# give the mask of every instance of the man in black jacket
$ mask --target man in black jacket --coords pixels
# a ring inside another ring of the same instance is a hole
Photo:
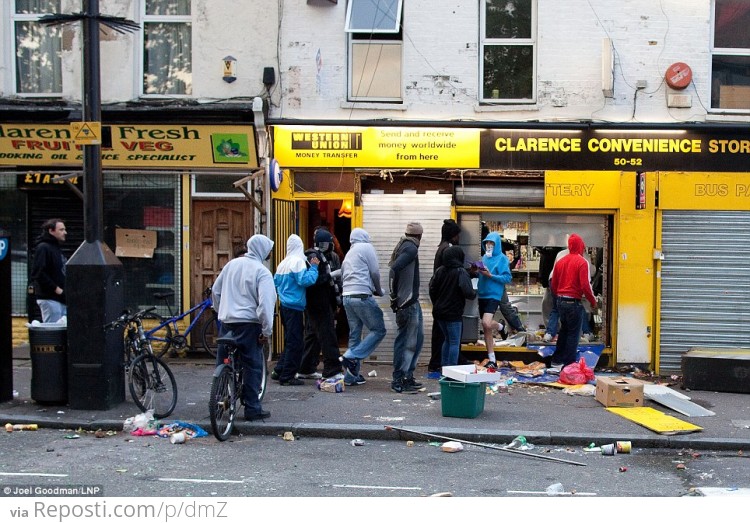
[[[306,316],[304,338],[304,353],[296,379],[307,379],[330,378],[342,372],[335,322],[335,315],[340,297],[340,283],[335,276],[337,270],[341,268],[341,262],[334,250],[333,235],[323,227],[314,232],[314,248],[304,251],[309,262],[314,258],[318,260],[318,277],[314,285],[306,288],[306,296],[307,306],[305,312]],[[316,370],[321,352],[323,356],[323,370],[322,374]]]
[[[67,260],[63,254],[60,245],[66,240],[67,232],[64,224],[60,219],[54,218],[43,222],[41,235],[38,239],[33,261],[31,273],[31,279],[37,303],[40,308],[43,322],[56,322],[67,314],[66,297],[64,293],[65,283],[66,264]]]

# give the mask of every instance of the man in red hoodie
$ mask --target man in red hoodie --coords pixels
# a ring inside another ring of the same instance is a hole
[[[568,248],[570,252],[556,263],[549,286],[556,297],[556,306],[559,313],[561,326],[559,332],[555,351],[552,357],[552,368],[547,372],[558,373],[564,366],[576,361],[582,318],[582,298],[588,299],[595,314],[597,307],[597,301],[592,289],[589,278],[589,266],[587,260],[582,257],[585,247],[584,241],[576,234],[571,234],[568,240]]]

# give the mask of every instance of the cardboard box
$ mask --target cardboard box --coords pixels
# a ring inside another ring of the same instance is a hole
[[[622,377],[611,378],[607,377],[597,377],[596,382],[596,399],[606,407],[639,407],[643,406],[643,383],[635,379]]]
[[[445,377],[466,383],[497,382],[503,379],[503,375],[499,373],[481,372],[477,372],[477,367],[473,364],[468,365],[446,366],[442,367],[442,373]]]
[[[156,231],[125,229],[116,229],[116,256],[121,257],[153,258],[154,249],[157,247],[157,238]]]

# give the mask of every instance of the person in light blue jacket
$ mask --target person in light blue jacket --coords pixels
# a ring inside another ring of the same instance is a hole
[[[272,378],[279,380],[280,385],[301,385],[305,383],[296,376],[300,366],[304,348],[303,336],[304,326],[304,312],[306,305],[306,288],[312,286],[318,279],[318,259],[313,259],[308,263],[301,238],[293,233],[287,240],[287,255],[278,266],[274,278],[274,282],[280,302],[280,310],[282,322],[284,329],[284,349],[278,361],[272,374]]]
[[[500,324],[494,320],[494,315],[503,297],[505,290],[505,285],[511,282],[512,277],[507,256],[502,251],[500,234],[496,232],[491,232],[484,238],[483,243],[485,250],[485,254],[482,258],[484,267],[479,269],[479,278],[477,291],[479,310],[481,317],[483,332],[489,359],[488,367],[497,368],[494,350],[494,341],[493,330],[501,330]]]

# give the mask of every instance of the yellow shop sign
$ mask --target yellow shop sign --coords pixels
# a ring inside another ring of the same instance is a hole
[[[256,168],[258,164],[253,126],[156,125],[103,125],[101,129],[101,151],[102,163],[105,168],[218,168]],[[44,124],[36,125],[14,124],[0,124],[0,165],[29,166],[81,166],[83,158],[83,148],[69,125]]]
[[[479,168],[479,130],[454,128],[344,127],[282,126],[274,127],[274,156],[282,167],[366,167],[389,168]]]

